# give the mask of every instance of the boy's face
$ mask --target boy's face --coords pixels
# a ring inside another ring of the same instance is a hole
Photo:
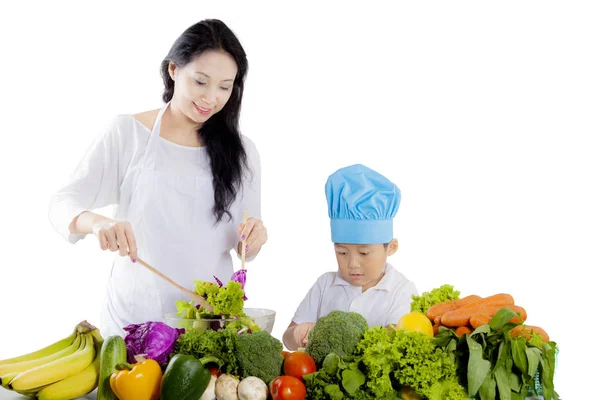
[[[340,272],[343,278],[355,286],[362,286],[364,291],[376,285],[382,277],[384,272],[387,257],[393,255],[398,248],[398,243],[397,239],[393,239],[387,247],[382,244],[367,245],[335,243],[334,247]]]

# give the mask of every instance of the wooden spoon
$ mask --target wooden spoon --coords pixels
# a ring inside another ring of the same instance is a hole
[[[246,238],[244,238],[243,242],[242,240],[242,245],[241,264],[241,269],[244,270],[245,270],[246,247]],[[244,213],[243,222],[244,226],[246,225],[248,216],[247,210],[245,210]]]
[[[169,283],[174,286],[193,299],[195,302],[211,312],[213,311],[213,307],[207,303],[205,298],[190,290],[182,286],[153,267],[148,264],[140,258],[137,258],[137,262]]]

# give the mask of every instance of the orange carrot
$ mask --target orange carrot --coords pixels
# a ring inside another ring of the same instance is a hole
[[[440,317],[447,312],[455,310],[459,308],[477,301],[482,299],[481,297],[476,295],[470,295],[463,298],[451,301],[443,302],[432,306],[427,310],[426,314],[431,321],[435,321],[436,317]]]
[[[485,307],[477,311],[492,319],[499,310],[503,308],[507,308],[519,314],[519,316],[514,317],[509,321],[514,323],[519,324],[523,322],[527,319],[527,315],[526,310],[522,307],[515,305],[507,305],[503,306],[493,306]]]
[[[542,342],[547,342],[550,340],[548,334],[541,327],[530,325],[518,325],[510,331],[510,335],[514,337],[520,336],[524,336],[528,341],[531,337],[533,332],[542,335]]]
[[[454,327],[465,326],[469,323],[470,318],[474,313],[479,312],[487,307],[498,306],[505,306],[514,305],[514,298],[509,294],[501,293],[486,297],[472,303],[463,306],[455,310],[446,312],[442,316],[441,323],[446,326]]]
[[[471,316],[469,320],[469,324],[475,329],[483,325],[488,324],[491,319],[491,317],[480,312],[476,312]]]
[[[433,321],[435,325],[436,324],[441,324],[441,316],[436,316]]]
[[[469,326],[461,326],[457,328],[456,329],[456,334],[459,338],[461,337],[465,334],[469,334],[473,332],[473,328],[472,330]]]
[[[433,331],[435,337],[439,332],[439,327],[442,325],[438,323],[437,323],[433,325]]]

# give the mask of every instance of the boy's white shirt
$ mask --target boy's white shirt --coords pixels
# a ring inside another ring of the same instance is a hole
[[[369,327],[378,326],[384,326],[388,324],[396,324],[401,317],[410,311],[411,296],[418,294],[415,284],[394,268],[391,264],[387,263],[385,267],[385,274],[377,284],[363,293],[361,286],[354,286],[342,278],[339,272],[328,272],[320,276],[298,307],[292,321],[298,324],[309,322],[313,322],[335,310],[356,312],[366,317]]]

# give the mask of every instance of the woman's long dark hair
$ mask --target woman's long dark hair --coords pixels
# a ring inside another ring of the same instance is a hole
[[[214,115],[205,122],[198,132],[208,152],[213,177],[214,199],[213,213],[218,224],[225,214],[232,219],[229,209],[241,187],[242,177],[247,164],[247,158],[239,129],[239,118],[244,86],[244,81],[248,68],[246,53],[235,35],[222,21],[214,19],[207,19],[194,24],[180,35],[161,64],[161,73],[164,84],[163,99],[166,103],[172,99],[174,92],[174,82],[169,75],[169,63],[173,62],[177,67],[183,67],[203,53],[209,50],[219,50],[224,51],[233,57],[237,65],[238,70],[233,84],[231,96],[221,111]]]

